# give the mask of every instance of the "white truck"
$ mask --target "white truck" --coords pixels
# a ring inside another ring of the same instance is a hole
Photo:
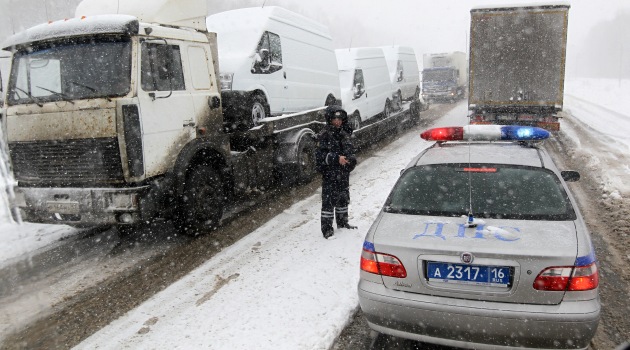
[[[219,225],[225,206],[233,200],[254,190],[270,188],[278,178],[305,181],[314,175],[312,156],[315,143],[313,137],[323,123],[322,112],[315,110],[270,119],[257,127],[242,131],[226,131],[224,127],[218,75],[217,40],[215,33],[205,31],[205,0],[188,11],[203,17],[173,18],[173,7],[168,5],[151,13],[140,11],[140,15],[92,15],[89,7],[79,5],[77,12],[84,11],[88,15],[39,25],[10,37],[2,46],[13,53],[13,65],[6,96],[6,116],[3,127],[6,132],[9,151],[17,186],[15,203],[25,221],[66,224],[73,226],[116,225],[121,233],[128,233],[158,217],[171,218],[184,233],[196,234]],[[177,15],[186,10],[178,3]],[[129,6],[120,11],[133,12]]]
[[[468,105],[470,124],[514,124],[538,126],[552,131],[560,129],[558,113],[563,107],[564,81],[569,5],[536,5],[538,6],[476,8],[471,10],[470,51],[470,80]]]
[[[464,98],[466,93],[466,88],[468,84],[468,61],[464,52],[456,51],[457,52],[425,54],[423,56],[422,87],[423,99],[430,101],[455,101]]]
[[[17,187],[14,204],[24,221],[82,226],[116,226],[121,234],[128,234],[158,218],[170,219],[181,232],[195,235],[219,226],[225,210],[249,194],[263,191],[280,182],[308,181],[314,174],[314,136],[325,123],[321,108],[261,120],[258,126],[245,130],[226,128],[223,120],[216,33],[205,31],[205,1],[162,2],[163,7],[150,7],[130,1],[115,3],[93,0],[94,8],[80,3],[76,18],[38,25],[10,37],[1,47],[14,53],[5,102],[6,117],[3,123]],[[98,15],[99,11],[133,13],[138,15],[119,14]],[[382,127],[367,131],[372,136],[383,132]],[[412,113],[399,113],[409,119]],[[400,124],[392,118],[392,126]]]

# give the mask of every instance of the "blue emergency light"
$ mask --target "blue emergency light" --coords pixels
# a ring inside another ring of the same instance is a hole
[[[469,125],[461,127],[443,127],[430,129],[421,133],[422,138],[429,141],[535,141],[547,139],[551,135],[548,131],[538,127],[511,125],[507,126],[493,125]]]

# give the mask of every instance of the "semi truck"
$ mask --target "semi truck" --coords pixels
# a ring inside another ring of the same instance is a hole
[[[541,6],[475,8],[471,10],[470,43],[470,73],[468,105],[470,124],[514,124],[538,126],[552,131],[559,130],[560,126],[558,113],[562,111],[563,105],[565,66],[569,5],[548,5]]]
[[[241,199],[283,183],[303,182],[313,178],[315,137],[324,124],[323,107],[264,119],[248,130],[229,128],[223,118],[217,43],[217,35],[205,28],[205,1],[180,3],[164,2],[161,8],[150,8],[128,2],[112,5],[111,13],[123,12],[128,14],[98,14],[104,7],[93,1],[97,10],[79,5],[76,18],[42,24],[16,34],[5,41],[3,47],[12,52],[13,58],[5,102],[6,117],[3,122],[16,184],[14,204],[24,221],[75,226],[116,226],[122,235],[130,234],[158,218],[172,221],[181,233],[197,235],[219,226],[226,210]],[[372,136],[376,131],[365,129]]]
[[[465,52],[456,51],[457,52],[425,54],[423,56],[422,87],[423,99],[431,101],[449,101],[453,102],[464,98],[466,93],[466,89],[468,82],[468,64]]]

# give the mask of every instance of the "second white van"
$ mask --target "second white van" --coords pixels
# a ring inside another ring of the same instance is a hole
[[[206,20],[208,31],[217,32],[219,64],[224,116],[227,124],[237,128],[254,126],[264,117],[293,113],[334,104],[340,97],[338,70],[332,40],[327,27],[301,15],[276,6],[238,9],[219,13],[208,16]]]
[[[420,92],[420,77],[417,59],[414,51],[412,47],[393,45],[395,46],[386,46],[382,47],[389,70],[391,81],[394,87],[394,93],[393,97],[395,109],[402,109],[402,101],[414,100],[418,99]]]
[[[388,118],[392,112],[392,86],[386,60],[382,49],[373,47],[364,47],[360,48],[335,49],[339,71],[342,105],[348,114],[352,128],[356,130],[371,119],[381,114]]]

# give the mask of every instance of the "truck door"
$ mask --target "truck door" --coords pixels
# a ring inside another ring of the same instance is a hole
[[[186,61],[182,60],[181,45],[174,42],[169,44],[164,40],[147,40],[140,43],[141,50],[139,60],[140,74],[138,94],[140,118],[143,137],[143,152],[145,167],[145,173],[147,177],[162,174],[169,168],[177,155],[186,143],[196,136],[194,105],[190,92],[186,88],[183,65]]]

